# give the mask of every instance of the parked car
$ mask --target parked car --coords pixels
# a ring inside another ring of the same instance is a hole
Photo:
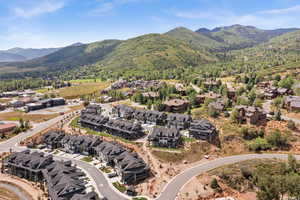
[[[112,173],[108,174],[109,179],[110,178],[113,178],[118,176],[117,173]]]

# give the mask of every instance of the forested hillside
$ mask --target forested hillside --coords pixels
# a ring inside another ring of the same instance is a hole
[[[262,66],[268,65],[275,66],[289,62],[297,62],[299,58],[299,49],[300,31],[293,29],[263,30],[250,26],[233,25],[233,26],[216,28],[212,30],[202,28],[195,32],[183,27],[176,28],[164,34],[149,34],[122,41],[118,40],[107,40],[86,44],[74,45],[66,47],[46,56],[24,62],[4,63],[0,63],[0,79],[14,78],[35,77],[45,77],[60,76],[64,78],[93,78],[101,76],[101,78],[109,77],[116,78],[121,76],[176,77],[182,77],[183,71],[189,71],[190,67],[197,68],[204,68],[204,66],[211,66],[210,68],[229,66],[230,69],[233,66]]]

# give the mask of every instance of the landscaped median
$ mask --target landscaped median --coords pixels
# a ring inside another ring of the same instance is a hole
[[[79,160],[84,161],[89,163],[93,161],[93,157],[91,156],[86,156],[82,158]]]
[[[122,193],[124,193],[126,190],[126,186],[122,184],[119,182],[114,182],[112,183],[114,187]]]

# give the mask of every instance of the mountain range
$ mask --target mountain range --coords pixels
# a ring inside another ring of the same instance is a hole
[[[286,51],[299,51],[300,29],[294,28],[270,30],[263,30],[252,26],[232,25],[233,26],[218,27],[211,30],[204,28],[193,31],[183,27],[179,27],[162,34],[149,34],[126,40],[107,40],[86,44],[77,44],[57,49],[40,49],[35,51],[32,49],[12,49],[4,52],[0,52],[0,60],[1,58],[1,53],[4,58],[14,55],[15,62],[8,62],[0,63],[0,76],[6,73],[10,73],[10,69],[20,69],[27,72],[47,72],[64,71],[78,69],[84,66],[89,66],[110,70],[119,69],[130,70],[160,70],[192,66],[198,66],[202,64],[220,62],[218,54],[225,52],[230,52],[239,51],[251,53],[251,49],[257,48],[264,52],[265,48],[285,48]]]

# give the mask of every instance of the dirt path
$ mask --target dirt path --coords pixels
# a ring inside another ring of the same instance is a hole
[[[11,185],[11,187],[15,188],[18,187],[20,191],[18,192],[26,195],[26,197],[20,199],[36,200],[40,199],[42,200],[46,200],[45,196],[43,196],[43,191],[38,188],[37,186],[32,183],[28,182],[25,180],[5,174],[0,173],[0,184]],[[12,191],[15,193],[14,196],[21,196],[19,195],[18,195],[17,191]],[[9,189],[3,185],[4,186],[0,188],[4,188],[7,190]]]

